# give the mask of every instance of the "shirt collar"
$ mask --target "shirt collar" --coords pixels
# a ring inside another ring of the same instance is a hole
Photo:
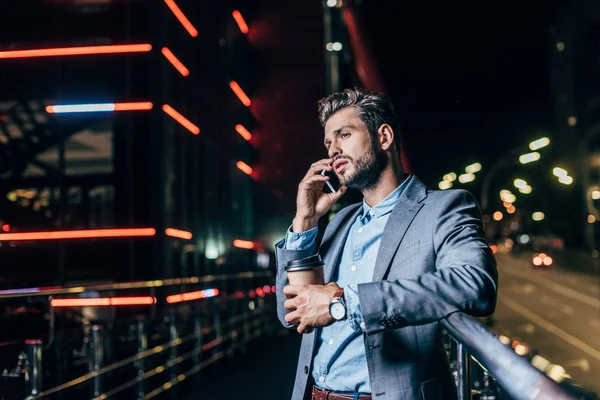
[[[385,198],[373,207],[370,207],[363,197],[363,208],[362,216],[366,216],[370,211],[372,216],[378,218],[387,214],[391,212],[398,201],[407,185],[409,179],[407,178],[392,192]]]

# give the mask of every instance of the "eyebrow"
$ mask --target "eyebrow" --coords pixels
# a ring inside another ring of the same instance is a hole
[[[355,129],[355,126],[351,124],[345,124],[347,125],[343,125],[339,128],[334,131],[334,136],[338,134],[343,130],[348,128],[353,129]],[[332,141],[325,139],[324,144],[325,146]]]

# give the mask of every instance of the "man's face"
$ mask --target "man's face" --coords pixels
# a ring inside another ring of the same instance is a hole
[[[325,126],[325,145],[328,150],[329,157],[334,160],[333,167],[342,185],[361,191],[375,186],[381,178],[381,174],[387,165],[388,160],[385,152],[379,148],[377,141],[372,139],[366,126],[353,107],[347,107],[334,114],[327,122]]]

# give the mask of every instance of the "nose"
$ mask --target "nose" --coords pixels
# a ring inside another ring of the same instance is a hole
[[[332,142],[328,150],[328,154],[329,158],[333,159],[343,153],[342,152],[342,151],[338,144],[336,142]]]

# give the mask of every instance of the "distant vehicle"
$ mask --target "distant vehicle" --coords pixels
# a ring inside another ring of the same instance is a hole
[[[534,268],[548,268],[553,264],[553,260],[552,257],[545,253],[534,253],[531,260]]]

